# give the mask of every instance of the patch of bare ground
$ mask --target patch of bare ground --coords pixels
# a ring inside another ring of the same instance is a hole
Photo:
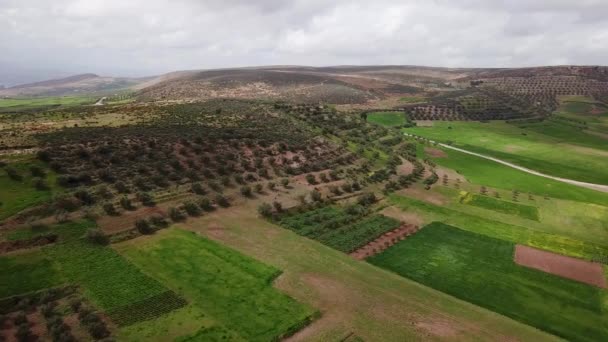
[[[507,152],[513,153],[516,152],[521,151],[523,148],[520,146],[509,144],[504,147],[504,151]]]
[[[418,199],[437,205],[446,205],[449,201],[445,196],[440,193],[433,191],[425,190],[424,188],[416,186],[412,186],[412,187],[404,189],[397,191],[397,194],[404,195],[408,197],[412,197]]]
[[[443,158],[447,157],[447,155],[444,151],[434,148],[429,147],[425,147],[424,149],[426,154],[434,158]]]
[[[153,207],[141,207],[136,210],[123,212],[118,216],[113,216],[105,215],[99,218],[97,221],[98,226],[107,234],[111,234],[131,229],[135,226],[135,222],[140,219],[145,219],[154,214],[164,214],[164,210],[157,206]]]
[[[549,252],[522,245],[516,245],[514,256],[514,260],[517,264],[535,269],[602,288],[608,288],[606,278],[603,272],[602,264],[592,262]]]
[[[401,226],[391,231],[385,233],[379,237],[360,248],[349,254],[356,259],[361,260],[379,253],[411,235],[415,233],[419,230],[418,226],[410,224],[402,223]]]
[[[415,120],[416,126],[423,127],[432,127],[434,124],[432,120]]]
[[[385,208],[379,212],[382,215],[393,218],[400,221],[404,222],[408,222],[417,226],[421,226],[425,223],[422,217],[412,212],[407,212],[400,209],[394,206],[390,206]]]
[[[396,171],[398,176],[399,175],[408,175],[412,173],[414,168],[413,163],[410,162],[406,160],[402,159],[402,164],[398,165]]]
[[[466,178],[462,175],[451,169],[449,169],[439,166],[438,165],[435,169],[437,174],[439,178],[439,183],[443,183],[442,182],[444,175],[448,175],[448,182],[451,184],[457,180],[458,179],[462,182],[466,182]]]

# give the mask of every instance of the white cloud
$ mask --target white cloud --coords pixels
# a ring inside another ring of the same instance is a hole
[[[521,66],[560,63],[585,64],[603,64],[608,52],[608,1],[600,0],[517,0],[507,1],[493,0],[375,1],[267,0],[263,1],[227,0],[198,1],[194,0],[0,0],[0,39],[2,46],[0,57],[0,84],[7,68],[42,68],[79,72],[94,72],[108,74],[149,74],[181,69],[278,64],[326,65],[349,64],[417,64],[441,66]]]

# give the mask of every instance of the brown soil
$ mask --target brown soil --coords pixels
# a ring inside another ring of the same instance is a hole
[[[411,224],[403,224],[398,228],[384,234],[360,248],[349,254],[355,258],[361,260],[373,255],[379,253],[393,245],[418,231],[419,227]]]
[[[412,187],[397,191],[397,194],[401,194],[428,202],[437,205],[444,205],[449,202],[446,197],[439,193],[434,191],[430,191],[418,186],[412,186]],[[439,184],[441,181],[441,177],[438,182]]]
[[[520,265],[540,270],[549,273],[602,288],[608,288],[601,264],[587,261],[557,254],[521,245],[515,245],[514,261]]]
[[[98,226],[106,233],[111,234],[131,229],[134,227],[135,223],[138,219],[144,219],[154,214],[164,214],[163,210],[157,206],[153,207],[142,207],[132,211],[124,211],[118,216],[113,216],[105,215],[99,218],[97,222]]]
[[[410,162],[406,160],[403,160],[403,163],[397,166],[396,173],[397,171],[397,175],[408,175],[412,173],[414,168],[413,164]]]
[[[443,158],[447,157],[447,155],[444,151],[437,149],[429,147],[425,147],[425,153],[434,158]]]
[[[54,234],[45,235],[26,240],[22,240],[8,241],[0,242],[0,254],[6,253],[22,249],[25,249],[42,246],[53,243],[57,240],[58,236]]]
[[[425,223],[422,217],[412,212],[407,212],[400,209],[394,206],[389,207],[385,208],[379,213],[385,216],[393,218],[402,222],[407,222],[413,224],[417,226],[421,226]]]

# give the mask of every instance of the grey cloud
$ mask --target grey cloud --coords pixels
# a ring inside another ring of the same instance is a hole
[[[170,0],[0,0],[0,39],[3,47],[0,56],[0,84],[9,69],[44,69],[68,72],[94,72],[106,74],[147,75],[182,69],[279,64],[325,65],[348,64],[417,64],[443,66],[523,66],[561,63],[578,64],[602,64],[608,54],[608,22],[602,19],[608,17],[608,2],[597,0],[568,1],[564,0],[512,1],[485,0],[379,1],[264,0],[260,1],[230,0],[220,1]]]

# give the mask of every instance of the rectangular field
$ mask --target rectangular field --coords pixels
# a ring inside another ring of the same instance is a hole
[[[461,230],[441,223],[435,222],[423,228],[416,234],[381,253],[370,258],[369,262],[459,298],[484,307],[570,340],[577,341],[608,340],[608,332],[605,328],[608,317],[602,310],[601,298],[604,293],[600,289],[536,270],[517,265],[513,261],[513,243]]]
[[[502,200],[486,196],[483,196],[469,193],[464,197],[462,202],[471,205],[495,211],[507,214],[519,216],[531,220],[539,221],[539,213],[537,207]]]
[[[216,324],[204,325],[193,335],[182,340],[199,340],[218,335],[232,336],[232,340],[265,341],[274,340],[299,329],[309,322],[314,315],[314,311],[275,289],[271,282],[280,274],[279,270],[261,263],[193,233],[177,229],[170,229],[158,233],[145,241],[130,241],[117,246],[121,253],[147,273],[158,279],[203,311],[214,320]]]
[[[521,245],[515,245],[515,251],[514,260],[517,264],[578,281],[603,288],[607,288],[607,282],[602,264],[592,262],[578,259],[557,254]]]
[[[311,238],[345,253],[349,253],[375,239],[384,233],[390,231],[399,227],[400,222],[392,218],[380,215],[373,214],[362,218],[355,215],[349,215],[344,209],[337,207],[329,206],[305,212],[286,216],[282,218],[279,223],[283,226],[301,235]]]
[[[374,123],[382,126],[391,127],[397,127],[402,126],[406,123],[405,116],[406,114],[403,112],[372,112],[367,115],[367,122]]]

